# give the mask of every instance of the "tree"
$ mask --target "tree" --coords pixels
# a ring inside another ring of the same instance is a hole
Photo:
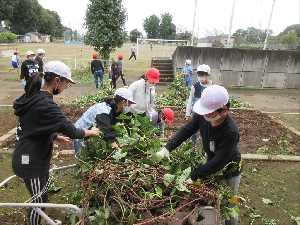
[[[85,38],[85,44],[89,45],[94,47],[95,51],[99,52],[99,55],[104,59],[109,59],[110,53],[114,51],[117,47],[121,47],[126,40],[127,35],[125,29],[125,23],[127,19],[126,11],[123,7],[121,0],[91,0],[86,11],[85,24],[84,24],[87,31]]]
[[[159,27],[159,34],[160,38],[165,39],[174,39],[176,35],[176,27],[172,22],[173,17],[172,16],[170,13],[164,13],[166,14],[162,14],[161,17]]]
[[[290,33],[282,35],[279,36],[279,40],[281,44],[290,44],[297,45],[299,41],[297,40],[299,40],[296,34],[294,33]]]
[[[159,17],[155,15],[151,15],[148,19],[148,17],[146,17],[143,22],[143,27],[147,35],[147,38],[150,38],[155,39],[160,38],[159,35],[160,25],[160,21]]]
[[[136,29],[135,29],[131,31],[129,37],[130,41],[133,42],[137,42],[137,38],[141,38],[142,37],[142,33]]]
[[[279,34],[280,35],[278,36],[287,34],[291,33],[295,33],[299,39],[300,37],[300,24],[293,24],[295,25],[291,25],[286,28],[285,29],[284,31]]]
[[[17,36],[11,32],[1,32],[0,35],[0,43],[13,43],[17,38]]]
[[[210,31],[208,30],[206,30],[206,37],[212,45],[214,47],[222,47],[221,38],[225,34],[221,31],[216,29],[214,29]]]

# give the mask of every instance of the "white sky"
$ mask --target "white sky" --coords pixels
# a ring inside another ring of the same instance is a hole
[[[129,32],[135,28],[144,33],[142,25],[144,19],[154,14],[160,17],[160,15],[169,12],[173,17],[173,22],[176,26],[180,25],[186,27],[188,31],[192,31],[195,5],[195,0],[123,0],[123,6],[127,9],[128,17],[126,24],[126,30]],[[202,37],[206,35],[206,30],[211,31],[215,29],[220,30],[227,34],[229,33],[230,20],[232,13],[232,8],[234,0],[197,0],[197,7],[195,23],[195,36]],[[233,33],[238,29],[245,29],[252,27],[263,29],[267,29],[272,8],[273,0],[235,0],[235,5],[231,33]],[[57,12],[62,20],[62,24],[80,32],[84,31],[83,26],[85,14],[89,0],[37,0],[45,8]],[[300,0],[275,0],[270,28],[276,35],[282,31],[288,26],[294,24],[300,24]]]

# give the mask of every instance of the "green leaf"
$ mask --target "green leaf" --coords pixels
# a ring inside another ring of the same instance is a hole
[[[162,190],[158,185],[155,189],[157,196],[158,194],[161,198],[162,196]]]
[[[166,187],[168,187],[171,182],[175,179],[175,175],[170,174],[166,174],[165,173],[163,182]]]

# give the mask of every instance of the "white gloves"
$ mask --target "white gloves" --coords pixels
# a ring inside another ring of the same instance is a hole
[[[169,159],[169,151],[165,148],[164,148],[158,152],[156,153],[162,157],[168,157]]]
[[[190,184],[191,184],[195,181],[192,181],[190,178],[186,180],[185,183]]]
[[[24,80],[21,81],[22,86],[25,86],[26,85],[26,81]]]
[[[112,79],[109,79],[109,82],[112,82]]]

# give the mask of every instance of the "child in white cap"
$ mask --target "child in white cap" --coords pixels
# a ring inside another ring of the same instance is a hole
[[[157,153],[163,157],[169,157],[169,152],[177,148],[199,129],[202,139],[204,151],[207,155],[207,162],[199,167],[191,171],[190,178],[186,183],[190,183],[200,179],[205,178],[222,170],[228,165],[223,172],[227,180],[227,184],[232,190],[234,195],[238,195],[238,189],[241,177],[242,167],[242,161],[241,154],[237,146],[240,137],[237,125],[228,112],[230,105],[229,96],[227,91],[224,87],[217,85],[211,85],[204,90],[200,99],[195,104],[193,108],[195,113],[191,120],[177,132],[173,138],[166,143],[165,147]],[[226,224],[236,225],[238,220],[235,218],[231,218],[230,221],[226,221]]]
[[[97,123],[97,125],[102,132],[104,136],[104,141],[110,141],[113,148],[120,150],[120,148],[117,142],[114,130],[110,126],[117,124],[117,118],[121,113],[125,112],[128,107],[132,104],[137,103],[133,99],[132,93],[128,88],[124,88],[117,89],[113,98],[109,97],[105,98],[102,102],[95,104],[88,109],[75,124],[76,128],[86,129],[90,129],[93,125],[93,123]],[[81,141],[77,139],[73,141],[76,155],[80,149],[82,150],[84,149]]]
[[[16,135],[15,145],[15,149],[12,156],[12,167],[15,174],[23,179],[27,189],[33,199],[33,203],[48,203],[48,193],[45,188],[49,178],[50,163],[53,152],[53,145],[54,140],[63,143],[71,142],[70,138],[74,139],[92,136],[99,136],[99,129],[87,130],[76,128],[71,121],[67,119],[58,106],[53,100],[53,95],[60,94],[67,88],[70,83],[75,83],[72,79],[70,69],[64,63],[57,61],[50,61],[45,66],[45,72],[41,73],[35,73],[28,78],[25,88],[25,93],[20,98],[15,100],[13,106],[15,115],[19,117]],[[33,208],[29,208],[28,217],[28,224],[33,225],[37,225],[41,224],[41,215]],[[67,137],[56,134],[61,133],[67,136]],[[44,77],[44,85],[41,84]]]
[[[39,66],[37,61],[35,61],[35,53],[32,51],[27,51],[26,54],[27,59],[22,62],[21,67],[21,71],[20,78],[22,86],[24,86],[26,85],[26,81],[30,79],[29,78],[35,73],[38,72]]]
[[[192,85],[194,81],[193,67],[191,65],[191,60],[187,59],[186,61],[185,59],[185,65],[183,69],[182,70],[182,74],[184,77],[185,82],[187,87],[193,86]]]
[[[186,123],[190,120],[194,113],[192,109],[192,108],[197,101],[201,98],[202,92],[203,92],[205,88],[209,87],[211,85],[215,84],[214,82],[210,80],[210,68],[207,64],[202,64],[197,67],[197,82],[194,83],[191,87],[190,93],[188,101],[186,108]],[[191,140],[193,141],[194,145],[194,152],[198,151],[197,141],[198,135],[198,130],[196,133],[191,136]],[[199,152],[203,154],[202,149],[201,148]]]

